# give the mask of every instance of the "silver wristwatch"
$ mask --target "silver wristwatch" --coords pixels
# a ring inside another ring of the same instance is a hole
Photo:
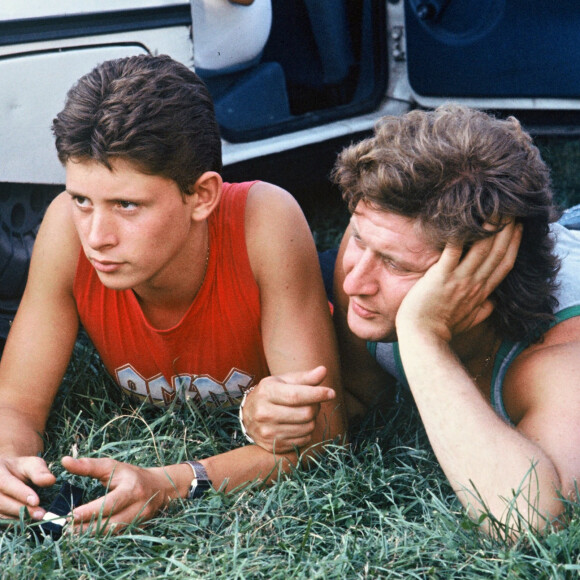
[[[193,472],[194,476],[187,497],[190,500],[199,498],[212,487],[212,483],[208,476],[204,466],[198,461],[187,461],[183,463],[189,464]]]

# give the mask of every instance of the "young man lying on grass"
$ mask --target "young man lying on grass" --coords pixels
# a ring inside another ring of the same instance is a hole
[[[27,287],[12,327],[0,365],[0,517],[17,518],[23,505],[37,521],[45,515],[33,486],[50,487],[56,480],[39,454],[43,448],[42,436],[49,412],[67,366],[80,322],[94,343],[108,371],[128,394],[164,406],[180,396],[219,404],[233,401],[258,384],[318,385],[326,402],[305,426],[307,444],[314,452],[325,441],[344,433],[336,342],[312,236],[299,206],[287,192],[264,182],[225,184],[221,178],[221,142],[211,99],[203,83],[188,68],[166,57],[139,56],[104,63],[82,78],[70,91],[64,108],[53,124],[59,158],[66,168],[66,191],[57,197],[48,210],[35,244]],[[105,458],[62,458],[62,464],[70,473],[98,479],[109,489],[105,496],[74,509],[74,523],[81,528],[102,515],[109,528],[151,518],[175,498],[196,497],[209,485],[228,490],[253,480],[268,480],[297,463],[301,445],[278,455],[254,445],[188,463],[153,467],[132,465]]]
[[[335,273],[335,324],[338,335],[348,416],[359,417],[386,400],[398,382],[411,390],[436,457],[462,503],[475,520],[489,512],[498,522],[512,524],[519,517],[538,530],[563,513],[562,498],[577,498],[576,485],[580,472],[580,235],[554,223],[559,215],[554,206],[547,168],[530,138],[515,119],[497,120],[483,113],[456,106],[446,106],[431,112],[413,111],[400,118],[387,117],[377,126],[374,136],[342,151],[333,174],[353,215],[339,251]],[[288,449],[297,442],[306,444],[302,422],[317,388],[260,385],[248,398],[243,415],[249,434],[266,449]],[[517,517],[506,507],[515,494]]]

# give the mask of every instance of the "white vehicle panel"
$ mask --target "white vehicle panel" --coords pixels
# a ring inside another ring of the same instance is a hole
[[[57,158],[50,122],[63,107],[66,93],[78,78],[86,73],[99,63],[109,59],[146,53],[143,47],[123,45],[77,49],[64,52],[57,51],[45,52],[0,60],[0,76],[3,80],[3,87],[0,97],[0,116],[2,120],[2,133],[0,137],[0,156],[3,165],[2,179],[11,182],[30,182],[32,174],[41,183],[64,183],[64,171]],[[42,93],[42,107],[36,99]],[[52,155],[47,155],[46,151],[52,151]]]
[[[34,18],[38,18],[106,12],[180,5],[189,5],[188,1],[172,0],[52,0],[2,0],[0,7],[0,20],[10,20]]]
[[[67,91],[80,77],[105,60],[146,53],[166,54],[192,68],[193,60],[189,27],[175,27],[89,37],[82,37],[64,41],[59,40],[0,47],[0,77],[2,84],[0,95],[0,182],[59,184],[64,183],[64,171],[58,160],[50,127],[53,118],[63,107]]]

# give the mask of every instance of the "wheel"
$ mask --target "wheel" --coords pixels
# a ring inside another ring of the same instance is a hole
[[[40,223],[51,200],[62,190],[62,186],[51,186],[30,184],[0,183],[0,353],[2,352],[7,335],[25,287],[27,278],[32,249]]]

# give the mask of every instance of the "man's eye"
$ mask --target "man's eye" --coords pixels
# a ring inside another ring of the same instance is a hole
[[[79,206],[83,207],[88,205],[88,199],[85,197],[76,195],[72,197],[72,198],[75,204]]]
[[[124,209],[134,209],[138,207],[138,204],[128,201],[124,200],[120,200],[116,203],[118,203],[118,205]]]
[[[402,267],[391,260],[387,259],[384,259],[383,262],[385,265],[387,269],[399,274],[403,274],[408,272],[408,270]]]

